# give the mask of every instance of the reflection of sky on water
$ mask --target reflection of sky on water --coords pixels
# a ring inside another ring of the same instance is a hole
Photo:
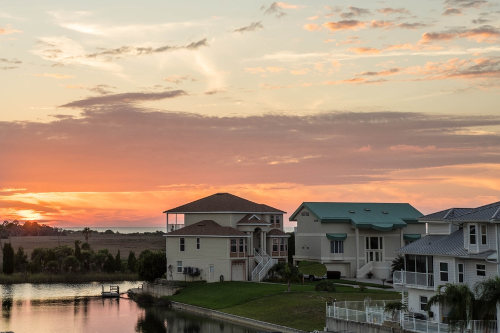
[[[145,309],[140,308],[135,302],[128,299],[103,299],[99,297],[73,297],[71,293],[77,292],[99,294],[101,289],[101,284],[59,285],[50,284],[36,285],[6,285],[0,286],[2,309],[2,315],[0,319],[0,331],[52,333],[83,332],[107,333],[122,332],[139,332],[143,333],[160,332],[170,333],[179,332],[200,333],[204,332],[217,333],[254,333],[258,331],[228,323],[156,307]],[[50,296],[42,299],[42,295]],[[136,286],[135,281],[131,287]]]
[[[4,285],[0,285],[0,295],[3,297],[7,297],[15,299],[27,300],[38,299],[70,298],[88,296],[100,296],[103,284],[98,282],[92,282],[90,283],[81,283],[63,284],[59,283],[55,284],[31,284],[27,283],[23,284]],[[143,281],[122,281],[120,282],[106,282],[104,287],[109,289],[109,285],[119,285],[121,292],[125,292],[129,289],[138,287]]]

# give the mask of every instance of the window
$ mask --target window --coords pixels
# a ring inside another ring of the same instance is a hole
[[[441,262],[440,265],[440,280],[443,281],[448,281],[448,263],[444,262]]]
[[[184,251],[185,249],[185,238],[180,238],[179,241],[180,247],[180,251]]]
[[[279,227],[280,225],[281,216],[279,215],[271,215],[270,218],[270,223],[274,225],[275,226]]]
[[[481,236],[481,243],[482,245],[486,245],[487,243],[487,227],[486,225],[482,225],[480,226]]]
[[[486,274],[486,266],[483,264],[476,264],[476,272],[477,276],[485,276]]]
[[[330,240],[331,253],[335,253],[337,254],[344,253],[343,241],[339,240],[332,240],[331,242]]]
[[[469,240],[470,245],[475,245],[476,243],[476,226],[474,225],[470,225],[469,228],[469,232],[470,242]]]
[[[231,239],[231,253],[236,253],[237,251],[237,243],[236,239]]]
[[[281,238],[280,241],[280,251],[282,251],[282,252],[287,250],[287,239],[283,238]]]
[[[460,263],[458,265],[458,281],[459,283],[463,283],[464,281],[464,264]]]
[[[277,252],[278,250],[278,244],[279,240],[277,238],[273,238],[273,252]]]
[[[424,311],[428,310],[427,309],[428,298],[425,296],[420,296],[420,310]]]
[[[182,261],[177,261],[177,273],[182,273],[183,271]]]
[[[309,212],[307,211],[303,211],[302,213],[301,211],[301,216],[309,216]]]
[[[196,249],[200,249],[200,238],[197,238],[196,241]]]
[[[239,251],[240,253],[244,253],[244,240],[245,239],[241,238],[239,240]]]

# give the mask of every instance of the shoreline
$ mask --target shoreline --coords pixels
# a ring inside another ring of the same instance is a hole
[[[53,274],[43,273],[31,274],[15,273],[11,275],[0,274],[0,284],[8,285],[29,283],[34,284],[45,284],[68,283],[77,283],[100,282],[129,281],[138,281],[140,280],[137,273],[92,273],[80,274],[76,273],[60,274]]]

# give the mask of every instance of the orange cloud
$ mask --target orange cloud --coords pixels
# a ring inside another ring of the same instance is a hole
[[[306,30],[309,31],[316,31],[321,30],[322,27],[320,25],[312,23],[308,24],[306,24],[302,27]]]
[[[331,31],[350,30],[357,30],[365,27],[366,23],[361,21],[355,20],[341,20],[343,21],[333,22],[327,22],[323,24],[323,26]]]
[[[14,29],[9,26],[8,26],[4,28],[1,28],[0,26],[0,35],[6,35],[15,33],[19,33],[22,31],[15,29]]]
[[[381,50],[375,48],[367,47],[359,47],[357,48],[349,48],[348,51],[359,54],[377,54],[381,52]]]

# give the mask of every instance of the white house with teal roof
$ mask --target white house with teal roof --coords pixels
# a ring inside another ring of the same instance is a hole
[[[295,237],[295,251],[294,262],[307,261],[314,261],[324,263],[328,272],[338,271],[344,277],[356,277],[361,278],[371,275],[379,279],[390,279],[390,268],[392,261],[397,255],[397,250],[406,244],[418,239],[425,234],[425,224],[418,221],[423,214],[408,203],[359,203],[337,202],[303,202],[290,217],[290,221],[296,221],[297,225]]]

